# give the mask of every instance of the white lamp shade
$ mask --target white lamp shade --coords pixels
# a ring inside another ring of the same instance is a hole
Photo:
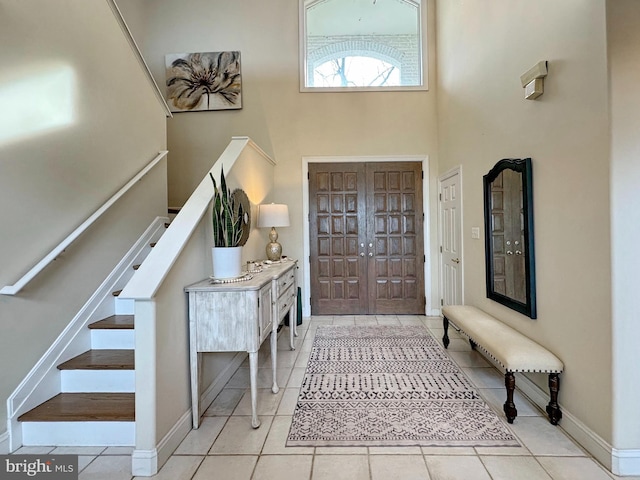
[[[290,226],[288,207],[288,205],[271,203],[272,204],[263,204],[259,206],[259,213],[257,227],[286,227]]]

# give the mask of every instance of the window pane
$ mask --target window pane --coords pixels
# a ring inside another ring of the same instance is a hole
[[[313,85],[317,87],[358,87],[381,86],[400,86],[400,70],[395,66],[382,60],[369,57],[357,56],[359,57],[347,57],[337,58],[326,62],[318,66],[314,71]]]
[[[349,88],[423,86],[421,8],[422,0],[300,0],[303,11],[303,57],[304,71],[301,76],[305,88]]]

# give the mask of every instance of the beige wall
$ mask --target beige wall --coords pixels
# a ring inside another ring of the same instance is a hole
[[[640,90],[637,85],[640,74],[640,4],[635,0],[608,0],[607,5],[608,44],[611,105],[611,129],[612,135],[611,166],[612,256],[613,328],[613,410],[614,414],[613,443],[616,448],[638,449],[640,445],[640,411],[637,407],[640,403],[640,356],[637,339],[640,335],[640,314],[637,303],[638,289],[640,282],[640,255],[635,247],[640,236],[640,144],[638,140],[640,101]]]
[[[72,0],[62,3],[45,0],[26,0],[18,2],[2,2],[0,9],[0,94],[24,84],[29,77],[36,77],[42,86],[48,72],[70,72],[63,90],[70,89],[71,120],[50,131],[22,135],[0,142],[0,286],[12,284],[88,217],[166,146],[165,117],[107,3]],[[157,215],[166,215],[166,162],[162,161],[86,233],[16,297],[0,296],[0,366],[0,418],[5,418],[7,398],[103,280]],[[37,109],[30,103],[31,95],[23,92],[17,103],[21,112]],[[3,103],[3,113],[18,117]]]
[[[604,0],[582,0],[519,2],[508,0],[444,0],[437,3],[439,90],[438,109],[440,173],[460,164],[463,171],[464,225],[465,301],[483,308],[552,350],[565,362],[566,371],[561,377],[560,402],[570,413],[609,443],[612,439],[611,263],[610,259],[609,138],[605,6]],[[471,226],[483,227],[482,177],[500,158],[533,158],[534,206],[538,320],[532,320],[485,298],[484,241],[471,239]],[[525,100],[519,76],[542,59],[550,61],[544,95],[535,101]],[[546,379],[541,375],[533,379],[546,390]]]
[[[299,93],[298,2],[294,0],[244,0],[240,2],[193,0],[120,0],[119,4],[132,1],[144,10],[148,23],[143,34],[144,55],[159,85],[166,84],[164,54],[175,53],[237,50],[241,52],[243,84],[243,109],[238,111],[196,112],[178,113],[168,121],[169,167],[169,205],[181,205],[233,135],[247,135],[276,160],[275,194],[268,200],[289,204],[292,227],[279,229],[279,240],[288,256],[301,259],[303,254],[302,167],[302,157],[316,155],[430,155],[432,174],[435,178],[437,161],[436,112],[433,40],[429,57],[431,68],[431,91],[368,93]],[[429,11],[429,36],[434,39],[434,11]]]

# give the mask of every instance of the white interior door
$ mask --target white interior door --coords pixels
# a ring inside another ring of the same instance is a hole
[[[459,305],[463,303],[462,260],[462,237],[461,233],[462,227],[461,169],[457,168],[439,178],[440,196],[439,208],[441,251],[441,305]]]

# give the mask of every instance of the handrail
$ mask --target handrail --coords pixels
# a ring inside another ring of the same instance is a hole
[[[135,56],[145,72],[153,90],[164,109],[166,116],[171,118],[173,117],[172,113],[161,92],[136,42],[119,8],[115,2],[115,0],[107,0],[107,2],[111,8]]]
[[[162,283],[203,217],[209,206],[214,194],[214,190],[209,174],[219,179],[222,168],[227,174],[235,162],[241,155],[244,149],[249,146],[268,161],[275,164],[273,160],[248,137],[232,137],[231,141],[173,220],[169,227],[156,244],[140,267],[118,296],[124,299],[147,300],[154,298]]]
[[[157,156],[130,180],[86,220],[72,232],[57,246],[18,280],[15,284],[5,286],[0,290],[0,294],[5,295],[15,295],[34,278],[50,263],[54,260],[72,243],[83,233],[107,210],[131,188],[136,183],[145,175],[167,155],[168,151],[160,151]]]

